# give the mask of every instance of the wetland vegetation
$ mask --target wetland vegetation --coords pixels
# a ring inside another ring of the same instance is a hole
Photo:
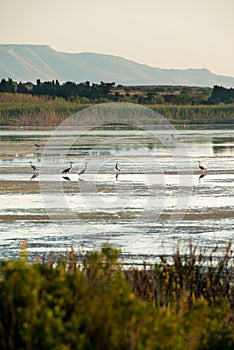
[[[30,83],[18,83],[14,82],[10,79],[7,81],[3,79],[0,84],[0,125],[9,126],[25,125],[40,126],[52,126],[60,124],[66,118],[82,109],[97,103],[114,102],[127,102],[144,105],[152,109],[161,114],[173,124],[180,124],[184,125],[195,124],[234,124],[234,96],[233,89],[226,89],[215,85],[213,89],[209,88],[174,86],[115,86],[115,83],[108,83],[92,84],[88,82],[77,84],[71,82],[67,82],[61,85],[58,81],[46,82],[42,83],[39,79],[36,84]]]
[[[120,258],[120,251],[105,244],[100,251],[92,251],[82,256],[71,249],[64,259],[52,255],[44,262],[37,260],[28,264],[27,243],[23,241],[20,257],[15,260],[2,260],[0,270],[0,341],[2,349],[148,349],[181,349],[185,350],[208,349],[234,349],[234,296],[232,251],[230,242],[218,264],[213,263],[213,256],[217,252],[218,247],[212,252],[208,260],[191,245],[188,249],[188,253],[183,255],[176,249],[170,264],[163,255],[160,262],[148,266],[143,263],[141,268],[122,266]]]

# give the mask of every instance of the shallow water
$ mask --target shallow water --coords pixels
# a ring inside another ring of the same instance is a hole
[[[125,259],[135,262],[145,259],[152,260],[161,254],[171,255],[177,245],[184,252],[191,242],[208,254],[218,243],[221,252],[234,236],[234,136],[232,127],[223,129],[181,129],[174,138],[167,132],[158,131],[153,129],[146,133],[138,130],[98,130],[92,129],[87,132],[70,129],[60,133],[54,137],[50,129],[9,129],[5,128],[0,130],[0,191],[0,256],[12,258],[18,255],[21,241],[28,240],[30,256],[44,257],[51,252],[64,253],[72,246],[81,252],[100,247],[102,243],[107,242],[121,248]],[[70,161],[74,162],[73,167],[68,175],[61,176],[61,170],[69,166]],[[84,167],[85,162],[88,163],[86,172],[78,177],[78,172]],[[198,160],[208,169],[202,172],[198,166]],[[121,172],[116,176],[115,166],[118,162]],[[37,168],[35,172],[30,167],[30,160]],[[40,144],[40,149],[35,148],[34,143]]]

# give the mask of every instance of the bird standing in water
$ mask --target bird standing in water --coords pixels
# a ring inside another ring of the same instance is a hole
[[[63,170],[62,173],[62,174],[66,174],[69,173],[72,168],[72,166],[73,162],[70,162],[70,167]]]
[[[119,169],[118,163],[116,163],[115,168],[117,172],[120,172],[120,167]]]
[[[207,170],[205,167],[200,164],[200,161],[198,161],[200,170],[204,171]]]
[[[115,166],[116,174],[116,179],[117,181],[120,171],[120,169],[117,162]]]
[[[29,162],[31,167],[33,170],[34,171],[36,171],[36,166],[32,164],[32,161]]]
[[[85,162],[85,166],[84,169],[79,172],[78,175],[81,175],[85,173],[87,169],[87,162]]]

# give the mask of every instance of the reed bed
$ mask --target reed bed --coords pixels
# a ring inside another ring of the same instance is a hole
[[[58,125],[69,116],[79,111],[80,110],[89,106],[89,104],[80,103],[79,99],[76,103],[67,101],[61,98],[51,98],[44,96],[39,97],[30,95],[2,93],[0,96],[0,125],[7,126],[54,126]]]
[[[78,97],[72,101],[68,101],[58,97],[54,98],[42,96],[41,97],[29,95],[20,94],[0,93],[0,125],[5,126],[55,126],[59,124],[68,117],[84,108],[91,106],[90,102]],[[185,105],[159,104],[157,105],[144,105],[159,113],[169,120],[171,123],[176,124],[188,125],[193,124],[234,124],[234,104],[204,105]],[[95,115],[93,120],[89,120],[89,123],[95,125]],[[100,103],[104,102],[101,98],[100,100],[94,101],[92,103]],[[148,120],[145,120],[145,124],[147,124]],[[152,119],[148,122],[152,123]]]

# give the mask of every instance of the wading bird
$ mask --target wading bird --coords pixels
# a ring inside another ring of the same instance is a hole
[[[36,143],[34,145],[36,149],[39,149],[40,147],[40,145]]]
[[[85,173],[87,169],[87,162],[85,162],[85,166],[84,169],[79,172],[78,175],[81,175]]]
[[[36,166],[32,164],[32,161],[29,162],[31,167],[33,170],[34,172],[36,170]]]
[[[115,166],[116,174],[116,179],[117,181],[120,171],[120,169],[117,162]]]
[[[120,172],[120,167],[119,169],[118,163],[116,163],[115,168],[117,172]]]
[[[70,162],[70,167],[63,170],[62,173],[62,174],[66,174],[69,173],[72,168],[72,166],[73,162]]]
[[[199,165],[199,168],[203,171],[207,170],[204,166],[200,165],[200,161],[198,161]]]
[[[173,140],[177,141],[183,139],[181,137],[177,137],[172,134],[171,135],[172,142]]]

